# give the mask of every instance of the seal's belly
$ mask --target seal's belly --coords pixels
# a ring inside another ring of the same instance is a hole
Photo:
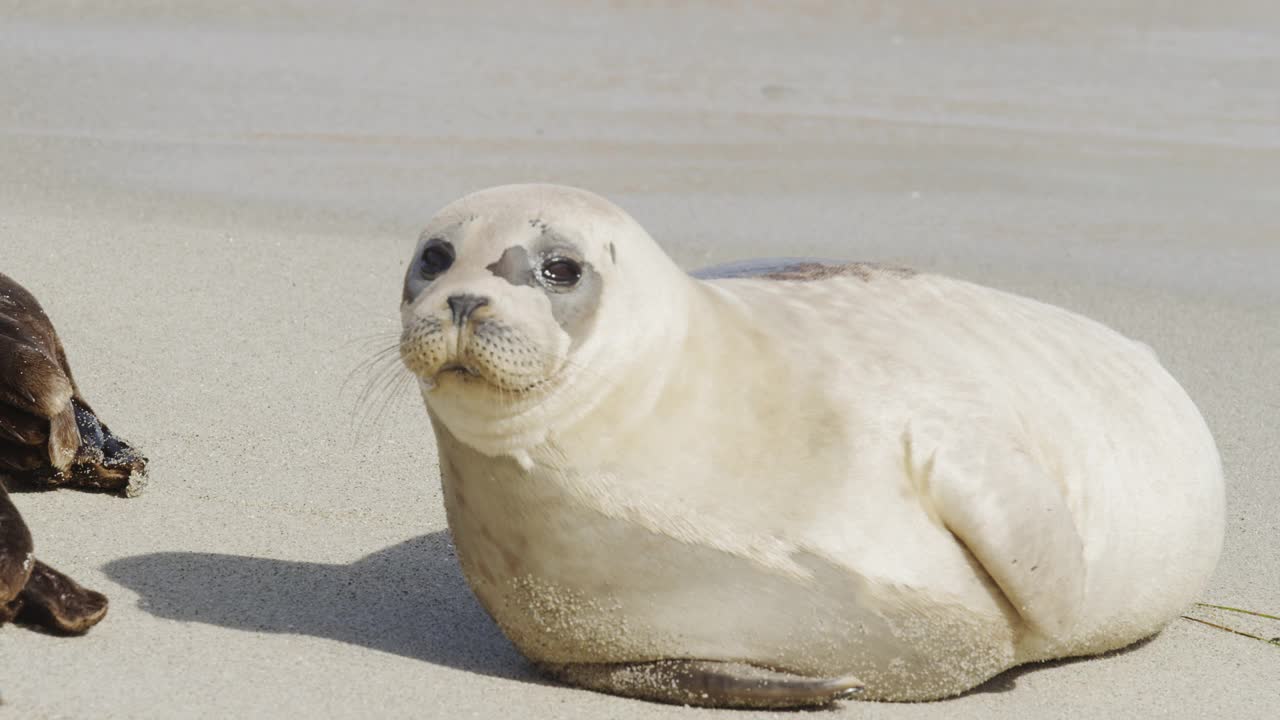
[[[561,484],[511,472],[455,473],[454,468],[470,466],[445,460],[445,503],[461,565],[477,597],[513,643],[531,660],[552,663],[617,663],[677,657],[751,662],[802,674],[854,673],[867,684],[867,697],[906,699],[950,694],[968,688],[1014,663],[1016,627],[995,601],[978,612],[972,599],[947,604],[917,588],[869,581],[857,573],[811,554],[796,557],[800,573],[785,573],[713,548],[684,542],[605,515],[567,496]]]

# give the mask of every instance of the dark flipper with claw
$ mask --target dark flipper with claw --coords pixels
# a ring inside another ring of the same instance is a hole
[[[572,685],[627,697],[667,703],[706,707],[774,709],[817,707],[855,696],[863,685],[854,677],[816,678],[775,671],[744,663],[674,659],[639,663],[599,664],[542,664],[539,669],[553,679]]]
[[[36,488],[73,487],[79,489],[118,492],[130,497],[138,495],[145,486],[147,459],[130,445],[113,434],[106,425],[101,423],[86,403],[77,397],[69,401],[78,431],[79,445],[73,460],[64,470],[47,462],[27,471],[10,473],[20,482]]]
[[[72,635],[84,633],[99,622],[107,613],[108,599],[100,593],[83,587],[70,578],[40,561],[36,561],[29,580],[17,600],[18,605],[15,620],[20,623],[39,627],[51,633]]]
[[[56,634],[81,634],[99,622],[106,614],[108,602],[106,596],[81,586],[73,580],[34,558],[32,538],[25,523],[4,489],[0,484],[0,624],[12,621],[37,627]]]

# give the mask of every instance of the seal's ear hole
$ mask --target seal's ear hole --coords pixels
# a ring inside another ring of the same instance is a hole
[[[543,279],[552,285],[560,287],[570,287],[578,283],[582,275],[582,266],[576,261],[568,258],[558,257],[552,257],[543,263],[540,271]]]

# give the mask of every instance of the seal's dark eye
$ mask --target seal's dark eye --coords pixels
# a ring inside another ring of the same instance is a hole
[[[423,250],[421,265],[421,271],[424,277],[431,279],[448,270],[454,260],[454,251],[449,243],[442,241],[433,241]]]
[[[542,265],[541,272],[543,279],[554,285],[563,286],[572,286],[580,280],[582,273],[581,266],[575,261],[564,258],[552,258]]]

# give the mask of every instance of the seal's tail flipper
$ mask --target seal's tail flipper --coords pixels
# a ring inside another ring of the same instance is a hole
[[[852,676],[817,678],[775,671],[744,663],[701,660],[674,659],[637,663],[597,664],[543,664],[538,668],[555,680],[592,690],[652,701],[706,707],[774,709],[816,707],[852,697],[862,689],[862,683]]]

